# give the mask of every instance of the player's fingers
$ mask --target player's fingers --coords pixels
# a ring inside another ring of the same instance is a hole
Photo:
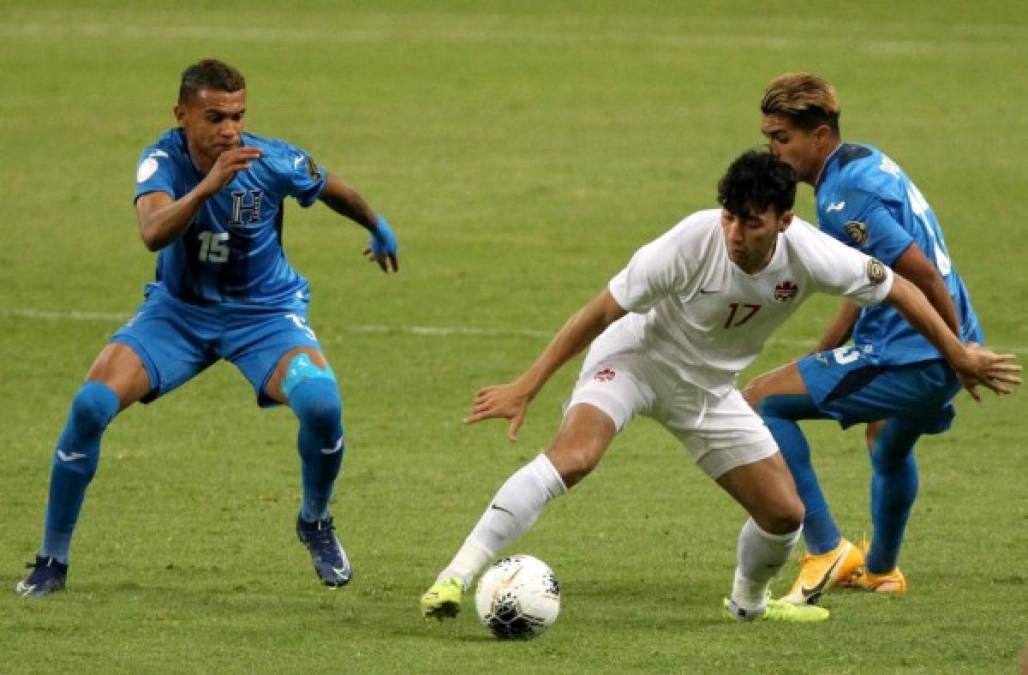
[[[487,406],[485,407],[476,407],[465,420],[466,423],[472,423],[480,421],[504,416],[496,412],[495,408]]]
[[[512,419],[508,429],[508,439],[512,442],[517,442],[517,434],[523,422],[525,414],[524,409],[521,409]]]
[[[976,384],[970,383],[965,385],[965,388],[974,400],[979,403],[981,402],[981,397],[976,388]]]
[[[482,402],[477,402],[473,405],[472,412],[475,414],[479,414],[488,412],[495,409],[491,401],[480,401]]]
[[[1010,390],[1003,385],[991,379],[985,379],[981,381],[983,385],[998,395],[1005,395],[1010,393]]]

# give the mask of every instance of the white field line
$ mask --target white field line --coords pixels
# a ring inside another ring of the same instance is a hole
[[[603,31],[587,30],[580,33],[562,32],[495,30],[476,28],[469,29],[398,28],[370,30],[333,30],[293,27],[257,28],[198,26],[168,26],[114,23],[0,22],[0,36],[9,38],[60,39],[76,38],[151,42],[155,41],[206,40],[244,42],[300,44],[349,44],[397,42],[552,45],[591,44],[605,46],[638,46],[642,44],[667,48],[743,48],[767,50],[803,50],[829,42],[836,47],[842,46],[851,51],[874,54],[949,54],[957,50],[1000,52],[1019,50],[1019,35],[1009,33],[1009,27],[999,25],[973,26],[977,29],[993,27],[1007,30],[1003,39],[982,40],[948,37],[944,40],[879,40],[833,35],[829,38],[779,37],[756,35],[665,34],[655,33],[640,35],[631,31]]]
[[[557,329],[544,330],[521,328],[474,327],[464,326],[429,326],[407,325],[358,324],[348,326],[343,330],[352,334],[401,334],[425,337],[517,337],[550,338]],[[128,320],[132,314],[101,312],[46,310],[31,308],[0,308],[0,316],[33,320],[54,321],[91,321],[113,323],[120,323]],[[815,344],[815,340],[802,340],[771,337],[768,344],[802,348],[810,348]],[[1021,355],[1028,354],[1028,346],[1006,347],[986,344],[996,352],[1009,352]]]

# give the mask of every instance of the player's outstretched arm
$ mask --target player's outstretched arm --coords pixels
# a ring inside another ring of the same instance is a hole
[[[242,147],[228,150],[220,154],[209,172],[192,190],[177,200],[165,192],[151,192],[140,196],[136,203],[137,216],[141,237],[149,250],[155,252],[176,240],[187,230],[193,218],[205,200],[217,193],[241,170],[248,168],[251,162],[260,158],[261,150],[249,147]]]
[[[893,270],[915,285],[922,292],[944,321],[956,335],[960,336],[960,325],[958,312],[944,280],[936,266],[927,258],[916,243],[909,246],[893,265]]]
[[[885,301],[894,305],[909,323],[939,349],[956,373],[963,385],[977,402],[981,400],[976,388],[980,384],[1000,395],[1013,393],[1010,385],[1021,384],[1021,378],[1015,375],[1023,369],[1016,361],[1015,354],[996,354],[973,343],[965,347],[919,289],[899,275],[895,275],[893,285]]]
[[[565,363],[584,349],[612,323],[628,313],[614,299],[609,290],[605,290],[570,317],[536,360],[515,382],[503,385],[486,387],[478,391],[474,399],[471,414],[464,419],[465,424],[472,424],[486,419],[497,418],[509,419],[508,438],[514,442],[526,415],[528,406],[550,377]]]
[[[375,214],[367,203],[359,193],[340,179],[329,174],[325,187],[320,196],[321,200],[334,211],[354,221],[367,229],[371,235],[371,242],[362,252],[369,260],[376,262],[384,272],[398,272],[398,242],[388,222],[384,217]]]

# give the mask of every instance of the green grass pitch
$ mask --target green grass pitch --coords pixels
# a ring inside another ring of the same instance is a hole
[[[550,440],[577,367],[569,365],[537,399],[518,444],[509,446],[499,422],[466,429],[460,424],[475,388],[517,375],[569,313],[604,285],[636,248],[696,209],[713,207],[716,181],[735,154],[760,143],[757,104],[765,82],[784,71],[814,70],[837,84],[845,138],[880,145],[909,172],[941,218],[952,257],[970,288],[991,344],[1028,355],[1025,159],[1028,154],[1028,26],[1020,2],[927,3],[572,2],[336,2],[25,3],[0,0],[0,401],[0,672],[72,672],[1017,672],[1027,632],[1026,394],[977,406],[963,394],[954,431],[920,443],[921,488],[901,561],[912,590],[904,600],[841,592],[825,598],[833,619],[818,626],[737,625],[722,618],[719,600],[730,588],[735,538],[744,513],[696,470],[658,425],[641,419],[619,438],[594,476],[552,506],[516,548],[551,563],[565,588],[562,616],[548,635],[529,644],[497,643],[467,610],[454,624],[422,624],[416,600],[456,549],[499,484]],[[288,209],[285,239],[290,260],[313,282],[312,321],[342,382],[349,447],[333,510],[356,569],[352,586],[333,593],[317,585],[306,554],[292,534],[299,484],[294,421],[288,410],[259,411],[242,376],[222,363],[158,404],[132,407],[111,426],[75,538],[68,592],[36,603],[20,600],[10,591],[39,544],[52,448],[80,379],[110,334],[137,306],[154,262],[138,239],[131,199],[137,153],[170,125],[180,71],[206,55],[238,64],[249,80],[249,129],[304,146],[390,217],[401,239],[401,274],[388,279],[358,256],[365,237],[321,206]],[[858,538],[868,527],[868,469],[861,433],[813,423],[807,427],[825,488],[846,534]],[[813,343],[834,310],[834,300],[814,299],[777,337],[748,376],[793,357]],[[812,219],[811,190],[801,185],[798,213]]]

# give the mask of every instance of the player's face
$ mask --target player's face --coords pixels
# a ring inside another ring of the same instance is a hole
[[[762,116],[761,130],[772,153],[792,167],[800,181],[812,184],[816,181],[829,150],[825,146],[825,131],[828,127],[820,127],[812,131],[807,131],[793,125],[789,117],[773,114]]]
[[[760,271],[769,263],[774,251],[779,233],[783,232],[790,224],[793,216],[792,211],[787,211],[779,216],[772,206],[762,213],[745,217],[734,214],[723,208],[721,212],[721,224],[729,258],[746,273],[753,274]]]
[[[186,102],[176,106],[175,115],[187,138],[190,152],[201,169],[208,169],[222,152],[240,146],[243,129],[246,101],[246,90],[231,92],[210,89],[202,89]]]

